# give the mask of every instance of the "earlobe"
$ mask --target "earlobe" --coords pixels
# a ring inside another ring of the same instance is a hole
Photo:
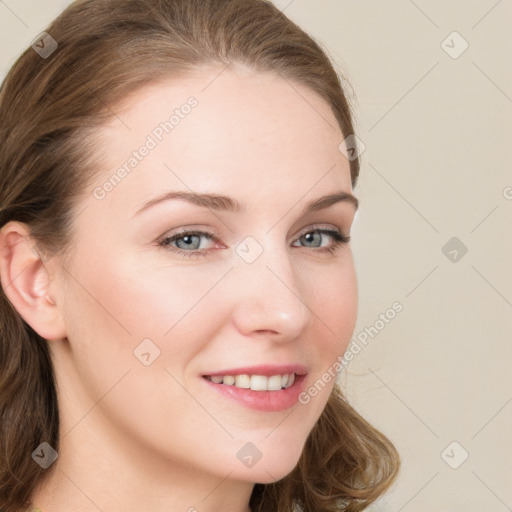
[[[8,299],[26,322],[42,337],[49,340],[65,338],[66,332],[61,311],[53,294],[55,291],[50,276],[48,267],[36,250],[28,228],[24,223],[12,221],[2,227],[0,231],[0,282]]]

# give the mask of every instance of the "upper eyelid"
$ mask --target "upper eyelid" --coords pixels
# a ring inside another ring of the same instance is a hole
[[[170,239],[177,239],[181,237],[189,235],[198,236],[206,236],[217,243],[222,239],[214,233],[205,229],[191,228],[190,229],[184,228],[180,228],[177,232],[170,234],[165,234],[157,240],[160,242]],[[313,225],[303,228],[296,236],[295,240],[303,236],[308,233],[315,231],[336,231],[345,236],[350,236],[350,232],[347,233],[342,229],[331,224],[313,224]]]
[[[332,230],[339,231],[340,233],[345,234],[342,228],[338,227],[333,224],[313,224],[312,226],[304,228],[298,232],[301,233],[308,233],[309,231],[322,230]]]
[[[178,231],[172,232],[174,233],[167,232],[159,238],[168,238],[181,235],[183,236],[191,233],[196,234],[204,234],[219,239],[220,237],[212,231],[205,228],[178,228]],[[298,236],[302,233],[308,233],[309,231],[322,230],[320,229],[331,230],[337,230],[343,233],[343,229],[333,224],[325,223],[316,223],[301,229]]]

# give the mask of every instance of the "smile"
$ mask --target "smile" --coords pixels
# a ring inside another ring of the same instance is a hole
[[[202,380],[212,392],[244,407],[264,412],[276,412],[285,410],[297,404],[299,395],[304,389],[307,370],[303,365],[261,365],[257,366],[218,371],[214,373],[202,375]]]
[[[217,384],[223,384],[229,386],[233,386],[244,389],[250,389],[254,391],[278,391],[291,387],[295,380],[295,373],[278,374],[270,376],[242,374],[238,375],[227,375],[205,376],[206,379]]]

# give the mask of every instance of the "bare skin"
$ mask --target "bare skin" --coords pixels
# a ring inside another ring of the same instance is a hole
[[[56,257],[42,262],[31,248],[25,225],[12,222],[2,228],[2,283],[14,281],[5,292],[29,324],[48,341],[55,369],[61,419],[61,444],[50,478],[35,492],[32,503],[47,512],[73,511],[174,512],[249,512],[249,499],[255,482],[268,483],[283,478],[294,469],[310,432],[326,404],[334,380],[307,403],[272,412],[253,410],[213,390],[202,376],[221,369],[256,365],[301,364],[306,367],[305,389],[317,382],[347,347],[355,325],[357,310],[357,281],[349,242],[335,247],[333,236],[317,230],[330,229],[349,235],[355,212],[354,203],[344,200],[312,213],[304,213],[305,206],[317,198],[342,191],[352,193],[348,161],[337,148],[344,137],[328,104],[307,87],[294,83],[295,90],[277,74],[254,72],[233,64],[219,75],[220,68],[206,68],[194,74],[142,89],[114,108],[117,116],[95,136],[105,160],[102,175],[80,202],[74,224],[74,241],[67,261]],[[162,122],[191,96],[198,103],[116,186],[103,185]],[[224,194],[246,204],[244,211],[213,210],[173,198],[136,213],[146,203],[167,191]],[[158,347],[159,356],[147,367],[133,353],[145,338]],[[162,246],[158,242],[184,228],[214,234],[188,239],[191,249],[180,239]],[[251,468],[244,465],[236,454],[250,441],[263,455]],[[251,264],[235,248],[249,236],[248,250],[262,252]],[[11,280],[21,269],[28,269],[23,279]],[[196,250],[203,254],[189,257],[183,252]]]

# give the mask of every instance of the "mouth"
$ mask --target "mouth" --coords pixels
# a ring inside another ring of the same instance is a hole
[[[298,402],[298,398],[304,387],[308,369],[301,365],[287,365],[275,366],[261,365],[261,366],[241,368],[219,371],[214,373],[200,376],[210,389],[224,397],[229,399],[240,405],[252,409],[269,412],[281,411],[290,408]]]
[[[261,375],[237,374],[239,375],[207,375],[202,377],[216,384],[220,384],[228,386],[232,386],[243,389],[250,389],[254,391],[279,391],[288,388],[292,386],[297,376],[294,372],[291,373],[277,374],[269,376]]]

